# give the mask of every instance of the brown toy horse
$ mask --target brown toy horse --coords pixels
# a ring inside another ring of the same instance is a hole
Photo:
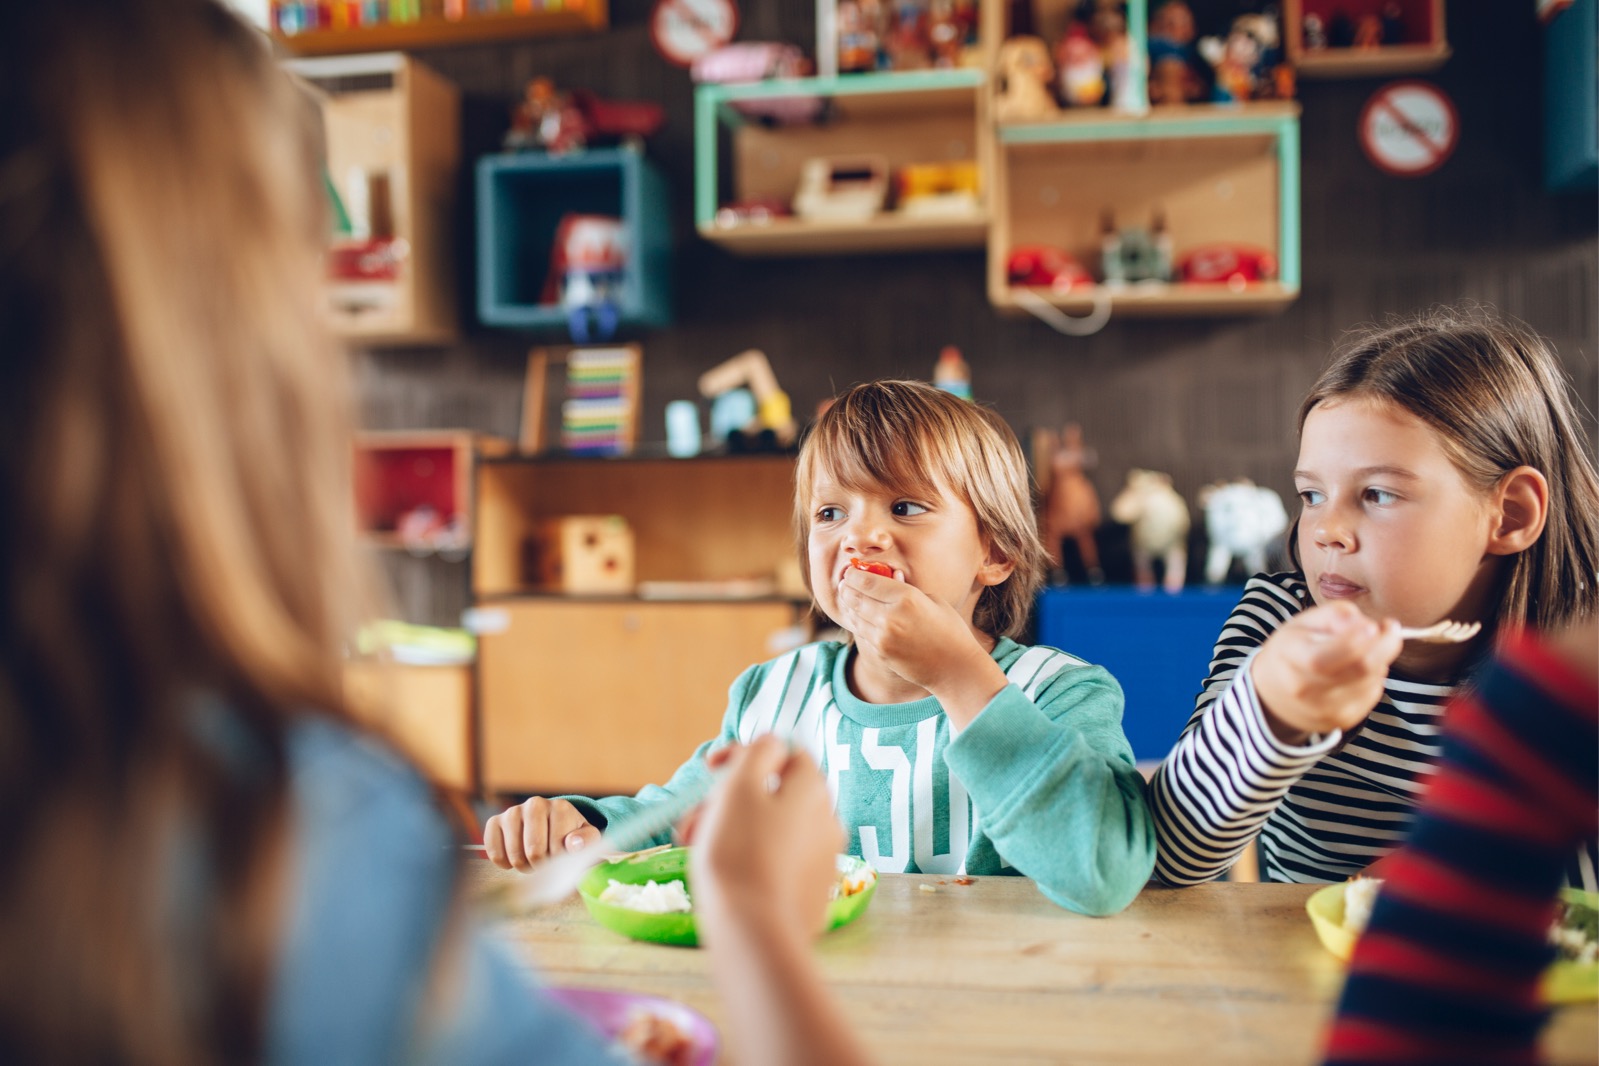
[[[1040,479],[1044,482],[1041,533],[1052,567],[1051,582],[1064,583],[1065,574],[1062,557],[1062,541],[1068,537],[1074,541],[1091,583],[1098,584],[1104,581],[1094,536],[1102,518],[1098,494],[1085,472],[1091,460],[1083,445],[1081,427],[1074,423],[1064,426],[1059,439],[1052,431],[1040,431],[1038,456],[1048,459],[1047,465],[1040,463]]]

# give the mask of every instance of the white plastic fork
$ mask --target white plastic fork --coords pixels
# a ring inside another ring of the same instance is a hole
[[[1400,630],[1401,640],[1443,643],[1459,643],[1468,640],[1476,635],[1482,627],[1480,622],[1463,622],[1446,620],[1427,627],[1405,627]]]

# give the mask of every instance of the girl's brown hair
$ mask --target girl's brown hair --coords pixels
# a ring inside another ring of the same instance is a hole
[[[259,1058],[264,1001],[278,926],[285,818],[284,727],[293,708],[341,709],[340,650],[359,593],[349,537],[345,368],[317,316],[318,235],[325,215],[306,100],[274,64],[263,38],[211,0],[79,0],[73,3],[0,3],[0,439],[0,812],[0,1060],[15,1062],[236,1063]]]
[[[929,495],[936,485],[943,485],[973,509],[980,533],[999,556],[1013,564],[1014,571],[1003,583],[983,589],[974,613],[975,627],[993,636],[1018,636],[1024,631],[1046,570],[1046,555],[1037,531],[1028,469],[1018,440],[1008,425],[991,410],[918,381],[879,381],[854,386],[834,400],[805,437],[797,464],[794,519],[802,574],[810,587],[807,554],[810,490],[823,473],[850,491],[884,488],[913,497]]]
[[[1468,483],[1487,494],[1510,470],[1527,465],[1544,474],[1549,486],[1549,519],[1537,543],[1510,559],[1494,623],[1541,628],[1561,627],[1595,615],[1596,568],[1599,564],[1599,479],[1568,380],[1552,347],[1533,331],[1484,312],[1443,309],[1358,335],[1342,346],[1301,405],[1298,422],[1301,432],[1309,412],[1328,399],[1369,396],[1398,406],[1428,424]],[[1292,561],[1298,569],[1297,521],[1287,537]]]

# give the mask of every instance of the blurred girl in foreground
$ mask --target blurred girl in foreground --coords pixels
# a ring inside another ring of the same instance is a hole
[[[348,432],[343,364],[316,315],[323,205],[306,99],[272,64],[263,40],[210,0],[83,0],[69,4],[0,4],[0,620],[0,1062],[92,1063],[610,1061],[596,1036],[540,997],[467,921],[455,921],[453,848],[418,776],[345,723],[339,650],[361,601],[348,534]],[[744,1062],[855,1058],[807,955],[806,940],[821,921],[840,834],[815,771],[774,743],[733,752],[729,777],[698,820],[697,903]]]

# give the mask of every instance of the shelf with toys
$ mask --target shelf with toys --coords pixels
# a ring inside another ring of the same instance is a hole
[[[1223,4],[1199,5],[1199,17],[1185,0],[1129,0],[1088,5],[1040,5],[1032,33],[1014,34],[998,2],[983,11],[996,48],[994,181],[988,263],[989,301],[1003,312],[1032,312],[1064,332],[1090,332],[1112,315],[1201,315],[1269,312],[1293,302],[1299,291],[1299,111],[1275,20]],[[1066,322],[1065,313],[1087,313],[1088,322]]]
[[[700,235],[739,255],[808,255],[983,247],[990,221],[984,191],[991,141],[986,131],[986,75],[978,68],[855,73],[746,83],[708,83],[696,88],[695,222]],[[722,199],[719,164],[724,131],[730,141],[731,197]]]
[[[478,313],[484,324],[525,329],[567,329],[576,340],[607,340],[619,329],[631,326],[659,326],[670,322],[671,231],[665,180],[636,143],[617,146],[557,152],[525,151],[483,156],[476,165],[477,211]]]
[[[453,84],[413,58],[397,53],[291,60],[286,65],[317,89],[326,133],[328,183],[338,230],[327,255],[326,294],[333,328],[343,337],[360,344],[426,344],[448,342],[458,333],[451,231],[459,153],[460,94]]]
[[[791,522],[793,455],[787,454],[671,458],[652,454],[603,457],[517,454],[478,462],[471,584],[478,644],[478,709],[483,788],[492,792],[607,790],[628,792],[670,775],[681,755],[718,728],[728,682],[751,663],[771,658],[802,611]],[[583,721],[583,729],[548,730],[549,722]]]
[[[357,533],[362,543],[375,548],[403,549],[417,553],[464,554],[471,544],[473,464],[478,456],[506,454],[511,442],[462,429],[363,431],[354,440],[354,489]]]
[[[356,0],[275,0],[270,6],[271,36],[291,53],[304,56],[415,49],[543,36],[587,33],[605,29],[609,23],[608,0]]]
[[[1284,8],[1284,33],[1291,61],[1302,78],[1390,77],[1436,70],[1451,54],[1445,31],[1444,0],[1288,0]]]
[[[1290,101],[1223,107],[1196,105],[1157,108],[1142,117],[1103,113],[1056,123],[1041,122],[1001,127],[988,276],[990,302],[1003,311],[1028,311],[1043,305],[1065,311],[1147,315],[1252,313],[1279,309],[1297,297],[1300,279],[1298,106]]]

